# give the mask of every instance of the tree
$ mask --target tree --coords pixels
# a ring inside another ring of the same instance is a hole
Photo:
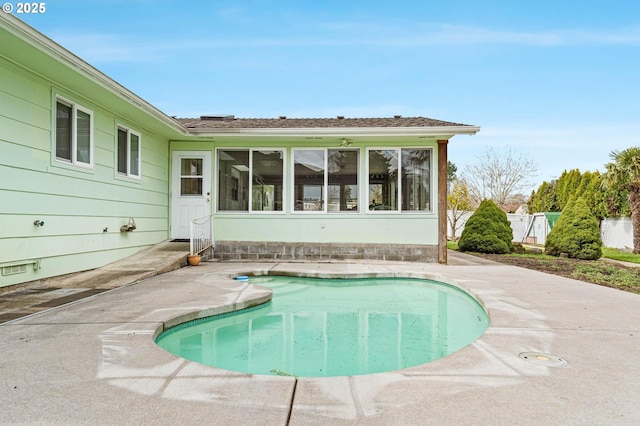
[[[528,201],[528,212],[531,214],[539,212],[552,212],[561,211],[557,204],[556,196],[557,180],[553,180],[549,182],[544,181],[539,187],[537,191],[533,191]]]
[[[640,147],[632,147],[622,151],[613,151],[610,155],[613,161],[605,165],[606,172],[602,177],[602,186],[606,189],[610,189],[617,186],[628,191],[628,198],[631,215],[633,230],[633,235],[634,253],[640,253]]]
[[[594,216],[600,221],[601,221],[608,216],[606,202],[605,194],[601,186],[601,176],[599,172],[590,172],[586,171],[582,176],[581,180],[574,198],[579,196],[584,198],[585,202]]]
[[[607,206],[607,196],[600,186],[600,172],[587,172],[581,173],[577,168],[569,171],[565,170],[559,178],[550,182],[544,182],[539,186],[538,190],[532,193],[528,203],[528,207],[529,213],[544,212],[558,212],[563,210],[569,202],[579,196],[583,197],[587,205],[599,221],[609,216]]]
[[[467,165],[462,174],[467,183],[471,197],[477,203],[484,199],[491,199],[502,209],[508,198],[517,193],[529,189],[533,184],[530,179],[537,175],[537,167],[535,162],[524,155],[507,148],[499,151],[489,148],[482,154],[478,156],[476,162]]]
[[[556,192],[556,201],[561,212],[570,200],[577,192],[582,176],[581,171],[577,169],[573,169],[569,171],[565,170],[558,180]]]
[[[545,253],[558,257],[562,253],[567,253],[570,258],[574,258],[586,260],[595,260],[601,257],[602,253],[602,243],[598,221],[591,211],[582,197],[570,201],[566,206],[556,224],[547,237],[545,244]]]
[[[447,216],[449,224],[451,229],[452,237],[455,241],[457,231],[462,225],[458,224],[463,215],[468,211],[472,209],[471,201],[466,183],[463,179],[459,179],[455,178],[452,182],[447,197],[447,207],[450,212]]]
[[[496,205],[493,201],[487,199],[482,201],[479,207],[467,222],[458,243],[458,247],[460,251],[469,251],[483,253],[490,253],[503,254],[510,253],[512,249],[513,232],[505,212]]]
[[[456,172],[457,174],[457,166],[453,163],[451,161],[447,161],[447,181],[449,182],[453,182],[457,177]]]

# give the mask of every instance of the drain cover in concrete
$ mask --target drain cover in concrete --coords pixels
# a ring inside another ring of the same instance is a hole
[[[519,357],[522,359],[537,365],[549,367],[562,367],[567,366],[568,362],[562,358],[551,354],[542,353],[534,352],[524,352],[519,354]]]

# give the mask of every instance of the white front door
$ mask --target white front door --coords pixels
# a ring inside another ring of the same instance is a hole
[[[172,157],[171,225],[171,239],[190,239],[190,222],[194,219],[211,214],[211,194],[212,190],[211,179],[211,152],[203,151],[174,151]]]

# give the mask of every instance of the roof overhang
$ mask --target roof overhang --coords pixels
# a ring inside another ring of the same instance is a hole
[[[187,129],[190,135],[213,138],[218,137],[236,137],[259,136],[272,137],[276,136],[287,137],[307,137],[312,136],[333,137],[440,137],[447,140],[455,135],[474,135],[480,130],[480,126],[435,126],[433,127],[373,127],[369,128],[357,127],[323,128],[279,128],[275,129],[269,128],[191,128]]]

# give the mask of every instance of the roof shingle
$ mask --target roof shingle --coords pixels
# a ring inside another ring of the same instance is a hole
[[[264,118],[236,118],[232,116],[206,116],[198,118],[177,118],[175,119],[187,128],[216,129],[236,128],[241,129],[280,129],[317,128],[383,128],[428,127],[442,127],[465,126],[469,125],[439,120],[423,117],[402,117],[398,116],[387,118]]]

